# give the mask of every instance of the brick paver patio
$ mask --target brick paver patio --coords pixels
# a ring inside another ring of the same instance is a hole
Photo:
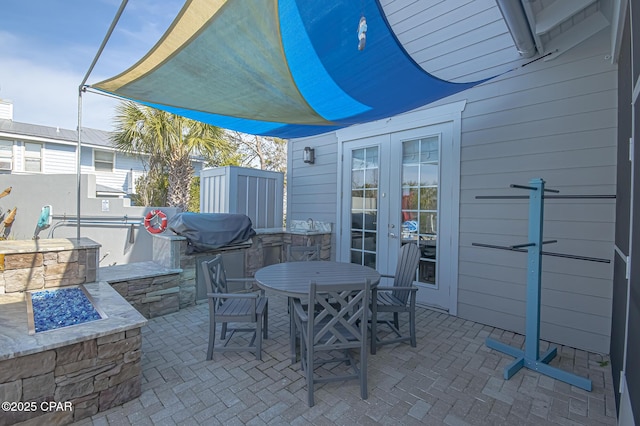
[[[558,347],[558,355],[550,364],[593,380],[593,392],[588,392],[524,368],[507,382],[503,378],[503,368],[514,359],[488,348],[483,344],[487,336],[514,346],[523,346],[523,336],[419,307],[417,316],[418,348],[403,344],[382,347],[375,356],[369,356],[369,399],[360,400],[358,381],[324,384],[317,387],[315,407],[309,408],[306,402],[306,384],[298,363],[291,366],[288,356],[288,321],[285,298],[269,295],[269,339],[265,341],[262,362],[256,361],[251,353],[215,353],[213,361],[205,361],[208,330],[208,306],[202,304],[151,320],[143,329],[143,375],[142,394],[139,398],[75,424],[82,425],[171,425],[175,424],[238,425],[316,425],[320,424],[407,425],[612,425],[616,423],[612,380],[608,357],[566,347]],[[542,342],[541,351],[549,345]]]

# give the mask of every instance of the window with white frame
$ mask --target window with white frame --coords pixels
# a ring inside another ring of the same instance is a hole
[[[24,171],[29,172],[42,172],[42,144],[38,143],[24,142]]]
[[[13,155],[13,142],[5,140],[0,140],[0,170],[7,170],[12,171]]]
[[[109,151],[94,150],[94,167],[95,171],[103,171],[112,172],[114,167],[114,153]]]

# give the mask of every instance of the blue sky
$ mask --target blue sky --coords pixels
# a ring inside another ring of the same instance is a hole
[[[72,129],[76,128],[78,121],[78,88],[113,20],[120,5],[120,0],[3,0],[0,16],[0,99],[14,101],[14,121]],[[123,15],[87,83],[95,83],[125,70],[147,52],[160,37],[182,6],[185,0],[129,0]],[[85,93],[83,97],[82,126],[107,130],[111,130],[115,106],[118,101],[93,93]]]

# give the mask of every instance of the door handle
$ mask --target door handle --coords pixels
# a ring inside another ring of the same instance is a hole
[[[394,233],[389,233],[389,237],[392,238],[398,238],[398,236]]]

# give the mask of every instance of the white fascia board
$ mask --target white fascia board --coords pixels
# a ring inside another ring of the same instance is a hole
[[[336,135],[339,142],[343,142],[383,134],[396,132],[451,121],[453,115],[458,116],[465,109],[467,100],[456,102],[431,108],[425,107],[419,110],[410,112],[364,124],[356,125],[343,129],[337,130]]]

